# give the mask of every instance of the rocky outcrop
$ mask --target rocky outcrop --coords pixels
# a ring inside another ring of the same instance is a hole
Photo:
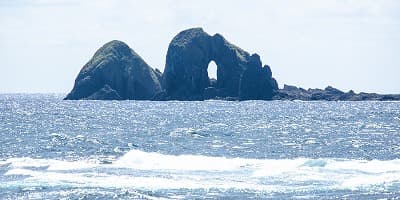
[[[218,34],[210,36],[200,28],[193,28],[181,32],[173,38],[168,48],[164,73],[162,77],[163,94],[158,96],[159,100],[201,100],[209,98],[224,98],[245,100],[252,99],[256,100],[261,99],[267,100],[272,98],[278,88],[276,82],[272,77],[271,71],[269,67],[262,67],[260,57],[256,54],[251,55],[240,48],[228,42],[222,35]],[[217,65],[217,81],[210,80],[207,72],[208,64],[213,60]]]
[[[92,100],[197,100],[212,99],[235,100],[299,100],[356,101],[371,100],[384,101],[391,100],[396,101],[400,100],[400,95],[383,95],[372,93],[356,93],[352,91],[344,92],[330,86],[324,89],[305,89],[287,85],[282,89],[278,89],[277,81],[272,76],[271,68],[267,65],[262,66],[260,57],[256,54],[251,54],[230,43],[221,34],[209,35],[200,28],[193,28],[181,32],[173,38],[168,48],[164,73],[162,73],[157,69],[153,69],[136,53],[123,42],[114,40],[101,47],[81,70],[76,79],[73,89],[64,99],[71,100],[85,99]],[[217,64],[217,79],[208,78],[207,68],[211,60]]]
[[[363,101],[367,100],[382,101],[391,101],[400,100],[400,95],[396,95],[390,94],[383,95],[374,93],[356,93],[351,90],[348,92],[344,92],[330,86],[329,86],[324,89],[312,89],[304,90],[306,89],[295,87],[297,86],[284,85],[284,88],[279,90],[273,98],[273,99],[278,100],[299,100],[310,101],[314,100],[335,101]]]
[[[114,40],[106,44],[97,51],[89,62],[82,68],[75,81],[75,84],[72,91],[64,98],[68,100],[88,99],[95,100],[123,100],[127,99],[148,100],[153,98],[153,96],[161,91],[161,86],[160,82],[161,76],[161,72],[153,69],[136,53],[123,42]]]

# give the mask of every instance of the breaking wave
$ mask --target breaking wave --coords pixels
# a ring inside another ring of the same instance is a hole
[[[129,188],[152,190],[185,189],[225,189],[273,192],[283,192],[325,190],[341,190],[398,191],[400,187],[400,160],[371,160],[319,159],[298,158],[294,159],[255,159],[212,157],[197,155],[168,155],[157,153],[151,153],[138,150],[131,150],[121,157],[107,162],[96,160],[65,161],[50,159],[12,158],[0,162],[0,175],[3,179],[0,183],[0,188],[27,187],[57,187],[61,188],[80,187]]]

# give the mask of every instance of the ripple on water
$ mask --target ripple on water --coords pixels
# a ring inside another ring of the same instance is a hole
[[[105,199],[116,198],[135,198],[142,194],[157,198],[173,196],[187,198],[201,197],[236,199],[251,197],[287,199],[295,196],[302,197],[314,196],[319,200],[328,194],[339,199],[348,195],[353,199],[389,198],[399,194],[399,176],[398,167],[400,136],[400,107],[398,102],[317,102],[261,101],[230,102],[220,101],[193,102],[103,101],[61,101],[62,96],[0,95],[0,185],[0,198],[28,198],[29,193],[54,199],[85,196],[89,199],[98,196]],[[197,167],[196,170],[178,170],[177,167]],[[187,155],[194,160],[182,161],[180,155]],[[35,188],[31,191],[14,190],[14,188]],[[124,158],[130,167],[118,165]],[[142,152],[131,154],[135,149]],[[166,165],[169,169],[159,169]]]

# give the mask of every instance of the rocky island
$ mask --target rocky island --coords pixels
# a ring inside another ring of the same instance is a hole
[[[123,100],[127,99],[144,100],[152,99],[154,95],[162,91],[160,83],[161,77],[161,72],[154,70],[136,53],[123,42],[114,40],[101,47],[81,70],[76,79],[72,91],[64,98],[70,100],[86,99],[91,100]]]
[[[263,66],[259,55],[251,54],[229,42],[221,34],[209,35],[201,28],[192,28],[181,32],[173,38],[168,48],[164,73],[152,68],[133,50],[123,42],[114,40],[101,47],[81,70],[76,79],[73,89],[64,99],[69,100],[77,100],[81,99],[94,100],[198,100],[214,99],[235,100],[323,100],[332,101],[391,100],[400,100],[400,95],[383,95],[372,93],[361,93],[357,94],[352,91],[343,92],[330,86],[324,89],[305,89],[287,85],[279,90],[277,82],[272,76],[271,68],[267,65]],[[208,76],[207,69],[211,60],[217,64],[217,79],[212,79]]]

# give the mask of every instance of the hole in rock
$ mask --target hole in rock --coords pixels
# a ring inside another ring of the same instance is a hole
[[[214,61],[210,61],[210,63],[208,65],[207,72],[208,70],[208,75],[209,79],[217,79],[217,66],[215,62]]]

